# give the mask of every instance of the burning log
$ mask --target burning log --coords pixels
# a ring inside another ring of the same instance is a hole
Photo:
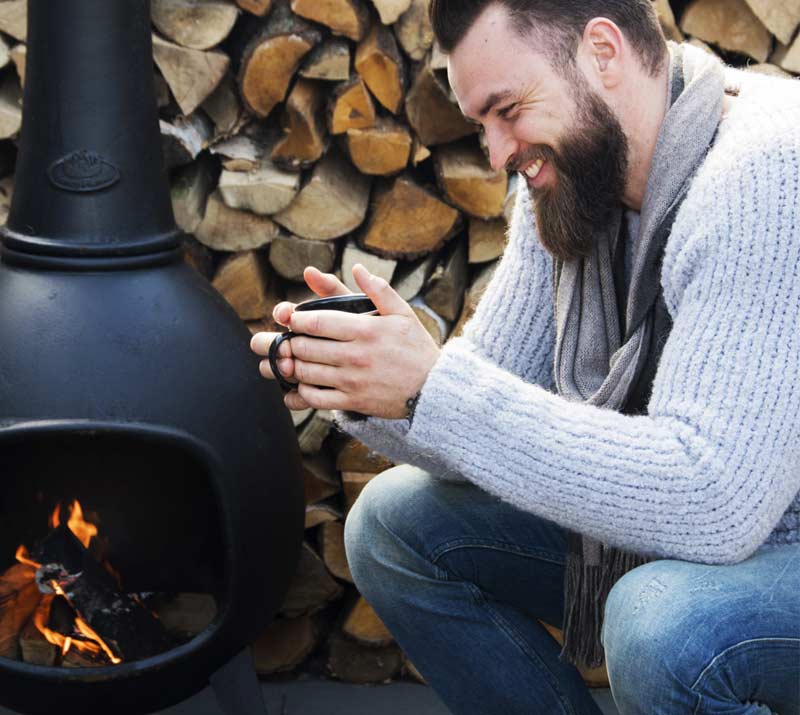
[[[20,647],[19,639],[21,630],[37,608],[41,596],[34,580],[35,570],[29,565],[19,563],[13,566],[0,576],[0,656],[15,659],[19,657]]]
[[[165,651],[176,645],[158,619],[143,607],[140,602],[123,593],[112,575],[97,562],[65,523],[55,528],[43,541],[34,553],[41,565],[36,574],[36,580],[42,593],[52,592],[64,596],[79,616],[76,626],[80,632],[99,643],[112,662],[143,659]]]

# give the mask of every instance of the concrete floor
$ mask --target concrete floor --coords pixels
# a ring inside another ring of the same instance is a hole
[[[268,715],[451,715],[446,707],[429,687],[411,682],[397,682],[385,685],[362,686],[315,678],[282,682],[267,682],[261,684]],[[153,715],[222,715],[211,690],[207,689],[183,703]],[[619,715],[608,690],[592,690],[593,694],[605,715]],[[0,715],[18,715],[7,709],[0,707]],[[241,715],[256,715],[249,712]]]

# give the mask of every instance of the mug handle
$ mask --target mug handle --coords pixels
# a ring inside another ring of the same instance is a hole
[[[282,343],[297,336],[299,334],[290,331],[277,335],[270,346],[268,354],[269,363],[274,376],[284,392],[288,392],[296,388],[296,384],[288,382],[281,374],[277,365],[278,353],[278,349]]]

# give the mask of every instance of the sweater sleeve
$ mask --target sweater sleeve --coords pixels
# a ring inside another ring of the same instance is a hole
[[[762,148],[701,183],[697,180],[674,226],[663,268],[664,293],[675,323],[660,360],[647,416],[633,416],[566,400],[526,381],[489,357],[477,330],[447,344],[428,378],[406,439],[417,449],[429,451],[472,482],[512,504],[608,544],[656,556],[711,563],[734,563],[750,555],[763,543],[800,489],[800,244],[799,147]]]
[[[526,186],[520,184],[509,231],[509,241],[503,256],[471,320],[466,324],[463,334],[478,354],[500,368],[549,390],[554,389],[553,362],[555,332],[553,311],[552,260],[543,249],[536,234],[530,197]],[[334,416],[339,427],[396,463],[411,463],[439,476],[458,481],[463,479],[439,458],[436,451],[421,445],[412,445],[407,442],[408,420],[388,420],[371,417],[364,419],[350,413],[335,411]]]

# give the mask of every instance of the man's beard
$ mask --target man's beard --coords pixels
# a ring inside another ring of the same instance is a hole
[[[628,163],[628,144],[626,135],[613,111],[588,85],[582,77],[574,77],[573,82],[578,111],[575,125],[566,131],[558,150],[545,146],[533,147],[514,159],[514,168],[524,167],[532,159],[541,158],[550,163],[556,174],[555,184],[532,191],[539,238],[545,249],[554,257],[566,261],[588,256],[592,247],[594,229],[606,225],[621,202],[625,186]]]

